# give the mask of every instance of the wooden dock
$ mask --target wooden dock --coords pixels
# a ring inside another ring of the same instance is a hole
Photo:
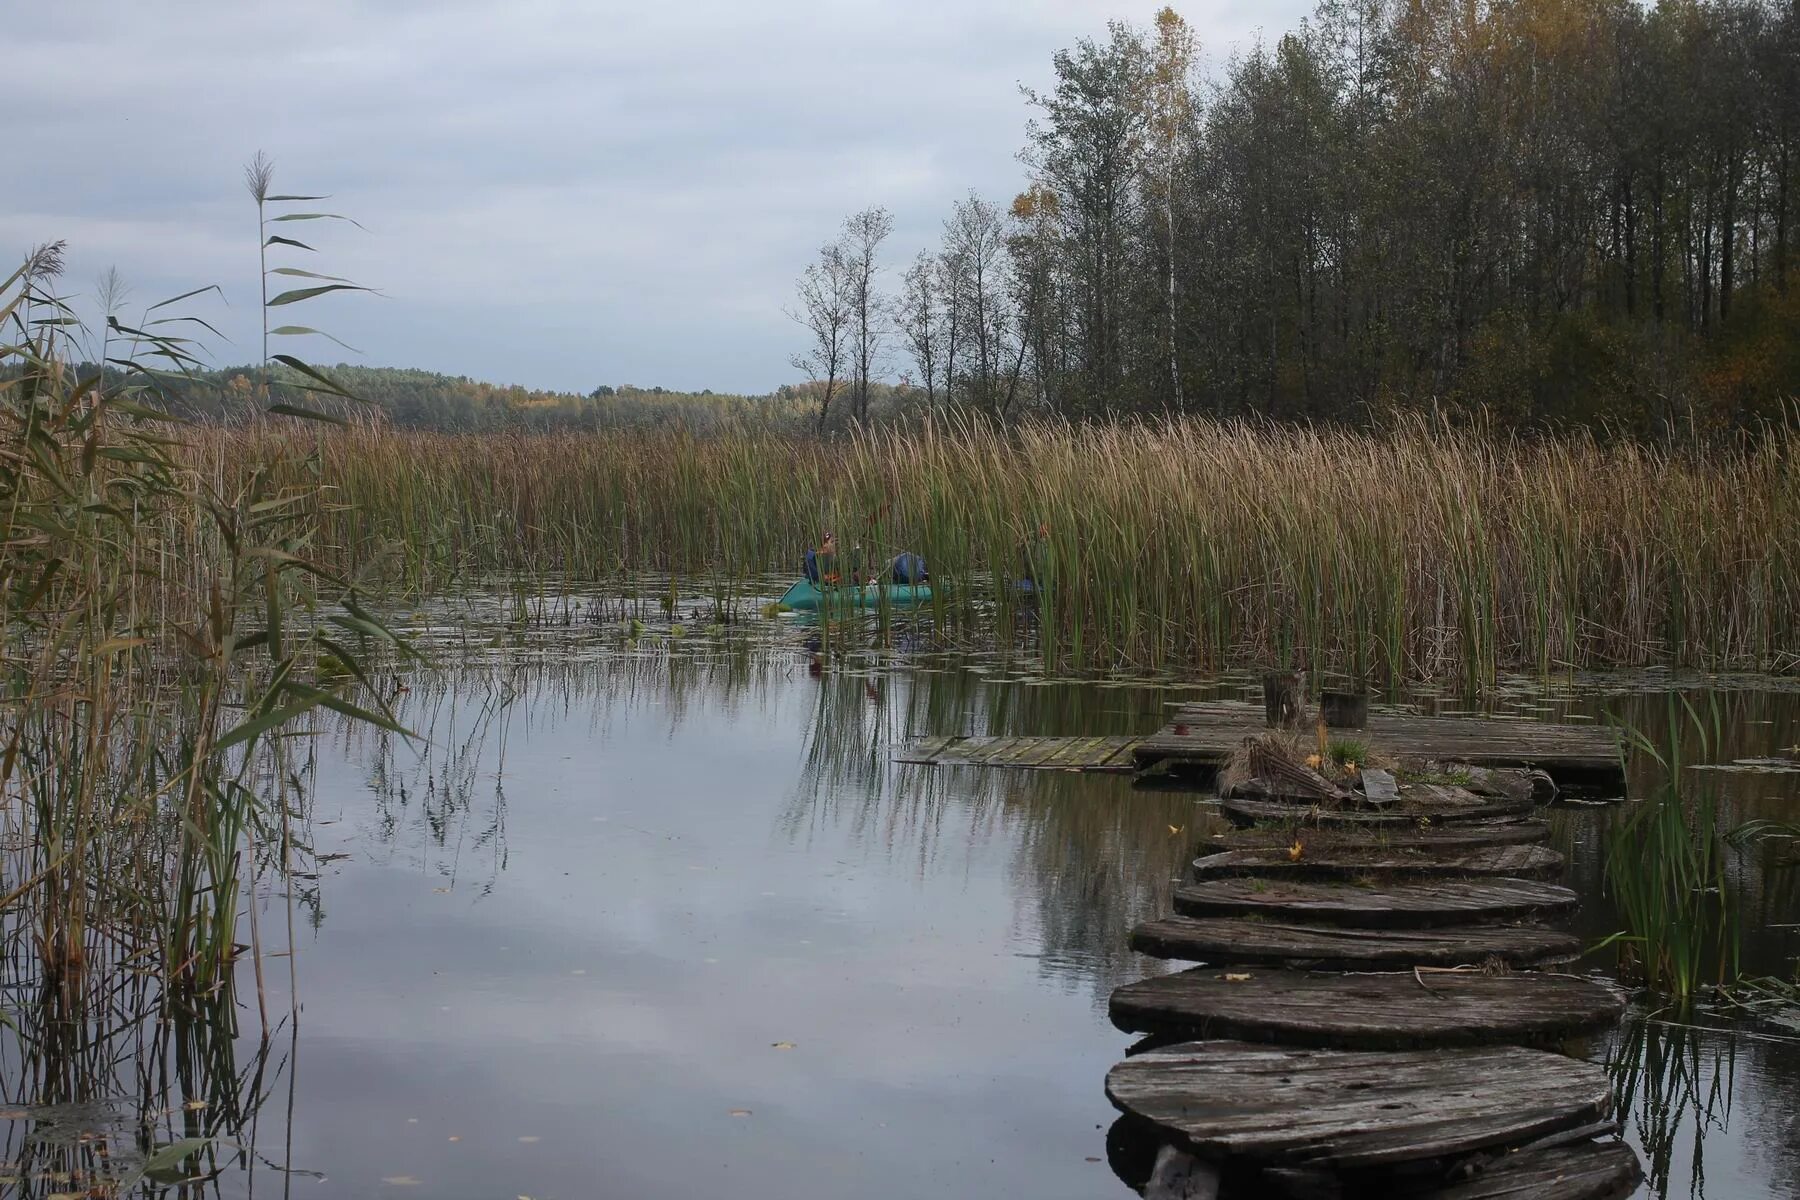
[[[986,737],[940,736],[918,740],[895,757],[897,762],[926,765],[973,766],[1114,773],[1133,773],[1137,768],[1136,751],[1140,738],[1117,736],[1077,737]]]
[[[1120,1030],[1149,1035],[1154,1049],[1131,1055],[1108,1074],[1107,1095],[1125,1115],[1161,1138],[1146,1196],[1209,1197],[1226,1172],[1311,1180],[1317,1195],[1341,1194],[1333,1174],[1354,1171],[1359,1194],[1462,1200],[1594,1200],[1628,1196],[1642,1176],[1636,1156],[1606,1121],[1612,1094],[1603,1068],[1555,1051],[1611,1027],[1625,1010],[1617,988],[1563,966],[1581,950],[1578,937],[1544,922],[1572,910],[1576,894],[1552,882],[1564,859],[1541,844],[1549,829],[1516,806],[1531,790],[1525,777],[1479,779],[1452,794],[1421,794],[1379,772],[1323,806],[1286,796],[1268,780],[1242,816],[1248,828],[1226,835],[1194,864],[1194,879],[1174,892],[1175,914],[1137,927],[1131,943],[1139,952],[1203,965],[1121,986],[1110,997],[1109,1012]],[[1244,717],[1230,740],[1260,729],[1261,712],[1230,705],[1228,715]],[[1451,808],[1437,821],[1406,810],[1424,803]],[[1503,815],[1473,813],[1498,799],[1513,804]],[[1457,756],[1495,761],[1463,745]]]
[[[1390,757],[1503,768],[1540,768],[1558,782],[1607,787],[1624,781],[1621,748],[1617,732],[1608,728],[1492,718],[1435,717],[1371,712],[1365,729],[1340,732],[1367,742]],[[1167,726],[1139,742],[1134,752],[1141,765],[1164,763],[1218,770],[1246,738],[1266,731],[1264,708],[1246,702],[1211,701],[1179,705]]]

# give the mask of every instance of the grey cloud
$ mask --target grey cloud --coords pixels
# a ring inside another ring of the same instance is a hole
[[[951,202],[971,188],[1003,201],[1023,183],[1016,155],[1027,114],[1017,84],[1048,82],[1050,53],[1120,17],[1150,19],[1105,0],[744,3],[713,0],[654,5],[524,2],[112,3],[37,5],[8,22],[20,59],[37,65],[13,117],[26,165],[0,202],[0,253],[9,257],[48,237],[72,242],[72,287],[117,264],[143,301],[217,281],[230,302],[216,313],[234,344],[214,350],[222,362],[253,355],[255,266],[239,166],[259,146],[275,156],[282,188],[327,192],[370,230],[321,230],[322,268],[381,287],[384,298],[343,298],[309,314],[366,351],[368,360],[569,389],[616,381],[761,390],[784,380],[795,334],[783,313],[796,272],[848,211],[879,202],[897,213],[894,262],[932,238]],[[1300,5],[1214,4],[1185,11],[1216,57],[1247,40],[1259,20],[1279,31],[1299,16]]]

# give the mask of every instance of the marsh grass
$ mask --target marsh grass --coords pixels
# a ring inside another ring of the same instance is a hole
[[[1727,832],[1720,823],[1716,793],[1710,780],[1695,782],[1685,768],[1689,739],[1697,742],[1700,761],[1709,761],[1708,748],[1722,744],[1719,712],[1701,713],[1684,696],[1670,695],[1666,738],[1660,743],[1637,731],[1626,730],[1628,743],[1657,767],[1663,779],[1651,795],[1631,806],[1609,829],[1606,844],[1605,878],[1608,891],[1626,926],[1616,938],[1621,976],[1667,998],[1677,1010],[1685,1011],[1705,988],[1725,986],[1738,978],[1739,934]]]
[[[696,437],[675,430],[595,434],[430,434],[364,426],[326,435],[318,446],[320,552],[339,568],[438,589],[471,575],[509,574],[536,586],[655,570],[722,589],[797,563],[827,528],[844,544],[860,541],[877,561],[904,548],[926,555],[939,590],[931,615],[951,625],[981,617],[1034,631],[1054,668],[1143,671],[1289,663],[1389,680],[1453,676],[1484,684],[1499,671],[1670,664],[1791,668],[1800,603],[1800,494],[1791,432],[1701,450],[1658,448],[1578,434],[1532,442],[1416,418],[1374,432],[1187,419],[1093,427],[1045,421],[1006,428],[972,418],[868,429],[834,441],[793,438],[752,429]],[[199,469],[222,480],[257,458],[264,431],[215,429],[198,440]],[[1016,585],[1029,566],[1037,588],[1024,595]]]
[[[239,960],[250,960],[261,1028],[270,1029],[256,880],[285,872],[299,851],[290,820],[307,786],[285,736],[317,707],[395,729],[390,716],[345,700],[315,668],[327,652],[337,673],[361,678],[370,644],[403,647],[361,606],[354,587],[313,558],[316,462],[302,435],[268,432],[228,477],[205,477],[153,403],[156,380],[195,363],[186,320],[158,303],[133,325],[110,313],[97,339],[106,369],[72,367],[80,326],[56,290],[58,255],[45,249],[0,283],[0,528],[0,894],[0,929],[9,968],[75,1012],[129,978],[153,978],[162,1011],[199,1012],[231,993]]]

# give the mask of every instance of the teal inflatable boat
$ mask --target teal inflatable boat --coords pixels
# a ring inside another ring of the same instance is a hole
[[[779,608],[796,611],[816,611],[823,607],[837,608],[878,608],[885,604],[896,607],[909,607],[930,603],[933,593],[930,584],[911,585],[882,582],[866,585],[828,585],[821,587],[804,578],[792,586],[778,601]]]

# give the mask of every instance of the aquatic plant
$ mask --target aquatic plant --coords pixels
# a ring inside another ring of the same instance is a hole
[[[1502,670],[1659,664],[1789,668],[1800,622],[1800,443],[1785,429],[1714,445],[1655,447],[1576,434],[1526,441],[1419,417],[1364,431],[1189,418],[1100,426],[1041,421],[1005,427],[976,417],[944,417],[821,441],[748,428],[700,437],[675,429],[600,434],[431,434],[358,425],[319,440],[319,552],[340,569],[439,588],[471,574],[509,574],[544,588],[645,570],[743,585],[771,571],[797,572],[800,553],[829,529],[880,556],[908,548],[924,555],[940,588],[930,611],[942,623],[1032,628],[1053,668],[1153,671],[1279,662],[1390,680],[1456,676],[1481,684]],[[263,430],[212,428],[193,447],[202,470],[229,475],[255,456]]]
[[[170,308],[208,288],[148,306],[133,324],[114,310],[90,333],[57,291],[61,248],[43,247],[0,283],[0,601],[0,801],[9,824],[0,861],[0,929],[12,963],[29,954],[40,986],[77,1005],[93,979],[115,980],[125,970],[157,979],[164,1008],[193,1009],[232,989],[237,963],[248,951],[263,1029],[268,1029],[259,902],[244,903],[260,872],[285,872],[298,848],[289,821],[305,782],[284,741],[290,728],[318,707],[397,730],[387,713],[349,700],[331,685],[341,675],[368,682],[363,665],[371,644],[406,649],[360,602],[356,587],[314,557],[318,485],[314,447],[290,428],[266,428],[230,472],[202,473],[156,405],[157,380],[196,365],[196,343],[182,332],[207,323]],[[74,367],[83,336],[98,350],[96,365]]]
[[[1700,758],[1721,741],[1718,712],[1703,715],[1684,696],[1669,696],[1666,735],[1660,743],[1634,729],[1625,731],[1630,745],[1658,768],[1662,778],[1650,795],[1630,806],[1607,832],[1605,885],[1627,928],[1610,940],[1618,945],[1620,975],[1669,998],[1678,1008],[1685,1009],[1706,985],[1724,985],[1737,977],[1739,943],[1726,834],[1719,821],[1716,796],[1710,782],[1684,778],[1685,744],[1689,736],[1698,741]]]

